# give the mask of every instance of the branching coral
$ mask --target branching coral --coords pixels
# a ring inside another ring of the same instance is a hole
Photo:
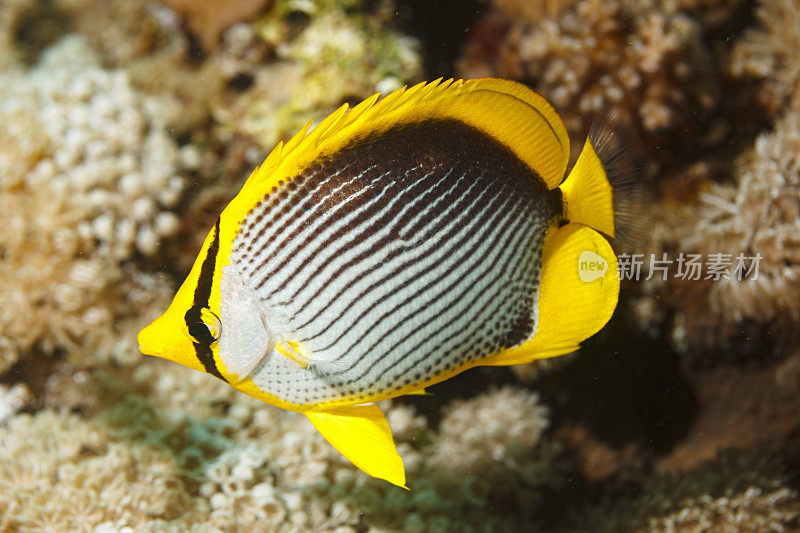
[[[14,353],[37,346],[47,351],[60,347],[74,347],[84,342],[113,351],[124,318],[145,311],[148,303],[166,293],[164,282],[157,276],[140,273],[126,263],[140,255],[153,256],[162,240],[176,233],[179,219],[171,211],[183,193],[187,172],[197,157],[190,146],[180,149],[169,135],[169,119],[178,109],[132,89],[124,72],[101,69],[97,57],[80,38],[68,37],[49,49],[32,71],[10,70],[0,80],[0,165],[4,168],[0,185],[0,223],[4,228],[0,240],[4,260],[0,265],[0,295],[4,302],[0,315],[1,371],[13,361]]]
[[[800,22],[800,4],[794,0],[770,0],[761,2],[755,13],[761,26],[747,31],[741,40],[736,44],[731,58],[730,69],[734,76],[757,78],[765,80],[758,96],[763,105],[776,114],[780,113],[790,102],[800,87]]]
[[[585,0],[527,3],[508,0],[492,2],[494,9],[473,27],[456,66],[458,74],[465,77],[499,76],[518,80],[528,84],[552,102],[561,115],[573,140],[573,157],[577,155],[593,118],[604,105],[612,105],[631,121],[649,150],[648,155],[668,173],[681,170],[686,163],[708,158],[710,150],[740,145],[761,123],[751,121],[742,128],[741,106],[753,106],[750,92],[734,86],[723,98],[727,46],[710,46],[709,39],[738,14],[740,0],[667,2],[652,0]],[[729,158],[721,157],[723,166]]]
[[[685,206],[664,217],[654,245],[660,250],[669,250],[675,260],[679,254],[700,254],[704,263],[710,263],[713,254],[720,254],[727,271],[717,279],[706,279],[710,273],[705,267],[699,279],[688,281],[673,278],[648,288],[669,293],[665,301],[677,311],[675,331],[677,344],[681,348],[724,346],[741,331],[744,324],[769,325],[772,329],[773,342],[790,341],[797,335],[795,325],[800,318],[800,155],[800,114],[790,110],[775,126],[774,130],[758,137],[752,150],[738,159],[735,184],[713,184],[699,195],[699,205]],[[745,259],[740,265],[737,259],[740,253]]]
[[[474,77],[491,74],[531,80],[535,88],[548,97],[563,114],[571,131],[580,131],[579,116],[596,114],[604,103],[616,104],[634,114],[647,131],[684,126],[692,117],[692,107],[707,111],[715,104],[719,88],[713,76],[714,69],[712,57],[702,44],[699,24],[675,3],[664,3],[645,0],[580,0],[556,17],[518,18],[509,20],[510,27],[494,58],[486,57],[479,43],[470,43],[458,69],[463,76]]]

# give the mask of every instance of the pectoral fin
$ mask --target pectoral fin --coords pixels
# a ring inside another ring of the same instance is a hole
[[[375,404],[343,407],[323,411],[305,413],[311,422],[324,438],[357,467],[371,476],[382,479],[406,489],[404,466],[393,441],[391,430],[383,413]]]
[[[528,363],[536,359],[561,355],[577,350],[580,343],[601,329],[612,315],[617,303],[619,291],[619,281],[617,277],[617,258],[607,240],[596,231],[580,223],[570,223],[558,229],[546,241],[543,253],[538,308],[538,321],[536,333],[528,342],[490,357],[482,365],[511,365]]]

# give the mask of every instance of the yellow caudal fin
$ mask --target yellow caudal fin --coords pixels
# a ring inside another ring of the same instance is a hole
[[[616,239],[623,249],[641,250],[646,243],[650,225],[650,208],[652,204],[652,184],[645,174],[643,151],[630,126],[616,113],[606,108],[597,117],[580,155],[568,177],[560,186],[565,207],[565,216],[568,221],[582,223]]]
[[[619,288],[616,257],[607,239],[593,229],[578,223],[570,223],[553,231],[546,240],[542,260],[542,269],[538,302],[538,325],[534,337],[520,346],[502,352],[481,363],[488,365],[510,365],[527,363],[537,359],[561,355],[577,350],[580,343],[601,329],[612,315],[617,303]]]
[[[341,407],[319,412],[305,412],[306,416],[325,439],[357,467],[371,476],[382,479],[406,489],[404,466],[394,444],[391,430],[383,413],[377,405],[366,405]]]

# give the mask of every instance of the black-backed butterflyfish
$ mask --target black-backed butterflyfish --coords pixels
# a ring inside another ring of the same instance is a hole
[[[562,120],[544,98],[518,83],[496,79],[464,81],[437,81],[371,97],[349,110],[346,104],[312,128],[310,124],[288,141],[277,146],[219,216],[189,274],[166,312],[138,334],[141,350],[214,375],[243,392],[278,407],[304,413],[328,441],[365,473],[405,487],[404,469],[385,418],[375,401],[412,393],[478,365],[513,365],[572,352],[610,319],[618,300],[617,258],[610,242],[643,226],[646,190],[635,159],[627,156],[626,135],[601,118],[565,180],[571,146]]]

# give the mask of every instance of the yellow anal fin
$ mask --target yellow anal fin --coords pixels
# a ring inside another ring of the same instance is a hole
[[[330,410],[305,413],[316,429],[322,434],[325,439],[357,467],[371,476],[385,480],[400,487],[408,489],[405,485],[405,473],[403,464],[394,444],[390,427],[382,411],[375,405],[361,405],[335,408]]]
[[[511,365],[528,363],[536,359],[562,355],[577,350],[580,343],[601,329],[612,315],[617,303],[619,291],[616,257],[608,241],[596,231],[582,224],[571,223],[555,230],[547,238],[543,252],[542,269],[538,302],[538,321],[537,330],[533,338],[521,345],[492,356],[480,364],[489,365]]]
[[[423,388],[421,389],[415,390],[405,393],[407,395],[417,395],[428,396],[432,396],[433,394],[427,391]]]

